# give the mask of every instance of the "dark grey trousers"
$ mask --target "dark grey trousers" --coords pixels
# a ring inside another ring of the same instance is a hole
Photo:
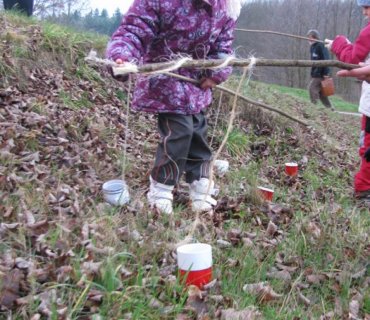
[[[186,182],[190,183],[203,177],[209,177],[209,170],[212,153],[207,141],[207,123],[205,115],[202,111],[201,113],[193,115],[182,115],[166,113],[164,114],[158,114],[158,129],[162,139],[158,145],[154,167],[151,172],[151,176],[156,181],[168,185],[176,185],[184,171]]]
[[[321,90],[321,81],[325,78],[312,78],[310,83],[309,86],[309,91],[310,99],[312,103],[317,104],[317,102],[320,98],[320,100],[323,104],[325,107],[330,108],[332,107],[330,100],[329,101],[328,97],[322,95]]]

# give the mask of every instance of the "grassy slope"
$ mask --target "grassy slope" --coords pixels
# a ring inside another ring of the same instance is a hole
[[[300,98],[307,103],[309,103],[309,97],[308,90],[295,88],[290,88],[282,86],[276,85],[271,85],[272,88],[274,88],[279,92],[290,95],[295,97]],[[335,107],[336,110],[340,111],[353,112],[357,112],[358,110],[358,105],[351,103],[347,102],[341,98],[335,95],[329,98]]]
[[[6,59],[0,61],[0,73],[3,80],[0,92],[1,121],[13,124],[1,132],[0,184],[2,220],[8,226],[1,228],[0,258],[2,286],[1,302],[5,304],[7,274],[21,270],[24,281],[12,280],[23,284],[13,292],[17,298],[35,296],[36,300],[7,302],[14,318],[22,319],[49,312],[56,319],[56,313],[75,319],[100,316],[109,319],[156,319],[195,318],[202,308],[213,318],[230,308],[241,310],[252,307],[266,319],[316,319],[325,314],[339,319],[347,317],[351,306],[359,305],[358,318],[370,313],[368,286],[369,278],[366,264],[369,258],[369,213],[352,199],[352,177],[358,165],[356,150],[359,120],[338,115],[308,103],[303,91],[252,82],[242,88],[244,94],[285,111],[308,122],[314,129],[307,129],[288,120],[250,105],[240,103],[234,128],[220,157],[229,160],[231,168],[227,176],[215,179],[220,188],[219,204],[214,215],[201,217],[201,223],[192,235],[194,216],[187,207],[186,189],[181,185],[176,194],[175,217],[160,217],[146,207],[147,175],[152,162],[156,144],[155,121],[151,116],[132,114],[127,118],[125,107],[126,96],[105,72],[87,68],[82,59],[91,47],[102,50],[106,39],[84,34],[78,34],[54,25],[38,25],[33,21],[10,15],[0,15],[2,42],[0,52]],[[173,253],[174,245],[190,234],[196,240],[212,244],[214,256],[214,274],[219,281],[200,298],[183,289],[176,279],[176,261]],[[132,200],[129,207],[113,208],[103,204],[100,190],[102,182],[120,175],[125,164],[125,175],[130,188]],[[231,97],[217,95],[209,115],[212,146],[217,150],[226,131]],[[243,285],[266,281],[279,296],[243,291]],[[262,203],[254,188],[260,184],[275,188],[274,204]],[[300,162],[300,175],[292,180],[283,174],[283,163],[293,160]],[[128,143],[126,162],[122,157],[124,142]],[[235,89],[238,79],[231,79],[227,85]],[[230,246],[222,247],[219,240],[227,241]],[[36,227],[34,221],[38,222],[49,221]]]

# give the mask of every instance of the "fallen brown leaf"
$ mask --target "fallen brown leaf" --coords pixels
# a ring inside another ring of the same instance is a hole
[[[276,300],[282,297],[282,295],[275,292],[274,291],[266,282],[261,282],[259,283],[251,284],[247,284],[243,286],[243,291],[244,291],[256,296],[259,300],[260,302],[265,303],[271,301]]]
[[[223,320],[252,320],[261,319],[261,313],[258,311],[253,307],[249,307],[249,308],[243,310],[239,310],[231,309],[221,310],[221,315],[220,319]]]

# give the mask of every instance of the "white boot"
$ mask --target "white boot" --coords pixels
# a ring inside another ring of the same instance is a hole
[[[172,192],[175,186],[173,186],[162,184],[156,181],[150,176],[150,189],[147,195],[147,197],[149,204],[152,208],[157,208],[161,213],[168,214],[172,214],[173,212],[172,201],[173,203],[173,196]]]
[[[207,212],[212,210],[217,203],[217,201],[210,196],[216,194],[216,190],[214,188],[214,184],[212,180],[212,182],[207,178],[202,178],[199,180],[194,181],[189,185],[190,187],[189,191],[190,198],[192,202],[192,210],[195,212]]]

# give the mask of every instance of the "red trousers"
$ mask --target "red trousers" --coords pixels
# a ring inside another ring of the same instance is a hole
[[[363,157],[365,152],[370,146],[370,118],[364,115],[362,117],[361,132],[360,143],[359,154],[361,158],[361,164],[359,170],[355,176],[354,180],[354,184],[355,192],[362,192],[370,190],[370,162],[368,162]]]

